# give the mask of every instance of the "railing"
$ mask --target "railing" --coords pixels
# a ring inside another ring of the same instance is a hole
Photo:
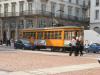
[[[72,20],[79,21],[83,21],[86,20],[82,17],[74,16],[66,14],[56,14],[56,17],[67,20]]]
[[[84,21],[87,20],[82,17],[79,17],[66,14],[52,13],[48,11],[35,10],[33,11],[25,10],[27,11],[17,12],[12,12],[0,13],[0,17],[11,17],[24,16],[34,16],[32,15],[44,16],[53,17],[61,19],[70,20],[80,21]]]

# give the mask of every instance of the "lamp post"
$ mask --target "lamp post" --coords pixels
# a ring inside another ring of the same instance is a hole
[[[54,27],[53,22],[53,17],[54,13],[52,11],[51,13],[51,17],[52,23],[52,27]]]

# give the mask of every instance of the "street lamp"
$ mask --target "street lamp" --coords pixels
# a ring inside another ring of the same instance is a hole
[[[54,17],[54,13],[51,12],[51,16],[52,22],[52,27],[55,27],[58,23],[58,22]]]
[[[51,13],[51,17],[52,23],[52,27],[54,27],[53,22],[53,17],[54,13],[52,11]]]

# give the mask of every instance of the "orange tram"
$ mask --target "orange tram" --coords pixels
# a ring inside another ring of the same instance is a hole
[[[40,50],[40,49],[45,48],[51,48],[51,51],[65,51],[70,49],[70,44],[73,37],[73,36],[76,37],[81,38],[82,41],[83,39],[84,33],[83,32],[84,28],[83,27],[71,26],[66,26],[62,27],[54,27],[42,28],[28,29],[24,29],[20,31],[20,37],[22,38],[26,38],[30,40],[31,44],[34,44],[32,45],[36,46],[36,48]]]

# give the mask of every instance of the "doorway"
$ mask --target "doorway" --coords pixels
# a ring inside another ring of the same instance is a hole
[[[3,43],[5,44],[7,40],[7,38],[6,31],[3,31]]]

